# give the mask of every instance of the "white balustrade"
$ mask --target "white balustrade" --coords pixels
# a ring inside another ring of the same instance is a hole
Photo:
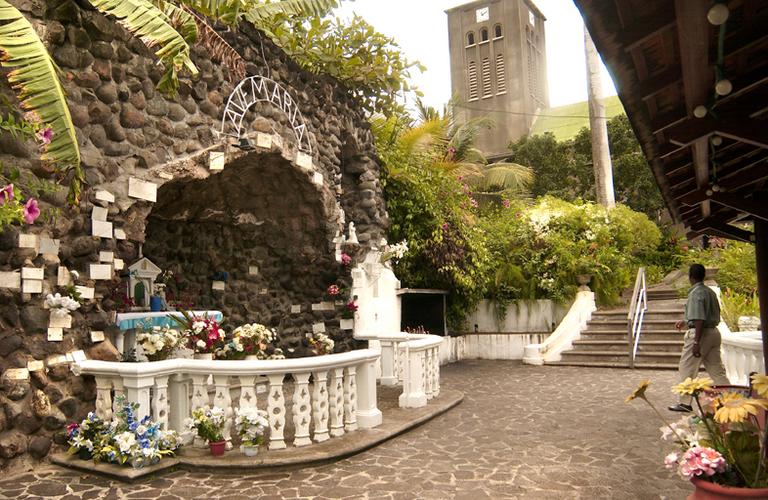
[[[721,348],[722,359],[726,369],[726,373],[731,383],[737,385],[747,385],[750,372],[765,373],[763,353],[763,345],[761,332],[745,332],[731,333],[721,322],[720,329],[722,341]]]
[[[206,406],[220,406],[226,413],[225,438],[229,441],[234,430],[234,417],[236,408],[255,407],[267,410],[270,430],[268,441],[269,449],[282,449],[289,445],[305,446],[340,436],[359,428],[368,429],[382,424],[382,414],[377,407],[376,386],[376,364],[381,354],[377,350],[363,349],[345,353],[297,359],[273,360],[218,361],[189,359],[172,359],[149,363],[126,363],[85,360],[72,365],[76,374],[91,375],[96,379],[96,412],[99,417],[110,420],[116,410],[115,395],[125,394],[128,401],[139,403],[139,416],[151,415],[154,420],[164,423],[168,428],[183,432],[183,423],[193,410]],[[286,444],[286,421],[293,422],[294,440]],[[292,379],[291,405],[286,409],[286,383]],[[256,397],[263,387],[265,396]]]

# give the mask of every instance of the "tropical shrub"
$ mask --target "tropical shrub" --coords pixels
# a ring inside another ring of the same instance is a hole
[[[756,292],[749,295],[735,291],[729,288],[723,289],[720,297],[721,301],[721,315],[723,320],[733,332],[739,331],[738,321],[740,316],[751,316],[760,317],[758,297]]]

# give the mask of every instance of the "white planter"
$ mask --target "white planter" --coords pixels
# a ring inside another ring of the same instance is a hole
[[[250,446],[242,445],[242,450],[245,456],[252,457],[257,456],[259,450],[259,446]]]
[[[340,329],[345,330],[353,330],[354,328],[354,319],[340,319]]]
[[[205,360],[213,360],[213,353],[195,353],[194,355],[194,359]]]
[[[245,358],[245,360],[251,360],[249,361],[257,360],[259,359],[257,355],[247,355]]]

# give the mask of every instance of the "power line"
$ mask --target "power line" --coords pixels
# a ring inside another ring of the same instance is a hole
[[[531,113],[502,110],[496,110],[477,108],[460,104],[454,104],[455,107],[466,109],[468,110],[489,113],[499,113],[523,116],[541,117],[558,118],[579,118],[590,119],[589,115],[556,115],[540,113]],[[610,120],[612,116],[603,116],[598,118]]]

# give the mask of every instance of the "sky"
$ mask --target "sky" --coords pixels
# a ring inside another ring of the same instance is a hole
[[[409,60],[417,60],[427,67],[427,72],[412,71],[412,81],[424,94],[423,101],[440,110],[451,96],[449,52],[446,9],[470,2],[461,0],[355,0],[344,2],[336,12],[342,18],[351,17],[354,11],[379,31],[395,39]],[[533,0],[535,4],[547,19],[545,25],[550,103],[553,107],[587,100],[586,77],[582,19],[572,0]],[[604,96],[617,94],[608,73],[603,67],[603,84]]]

